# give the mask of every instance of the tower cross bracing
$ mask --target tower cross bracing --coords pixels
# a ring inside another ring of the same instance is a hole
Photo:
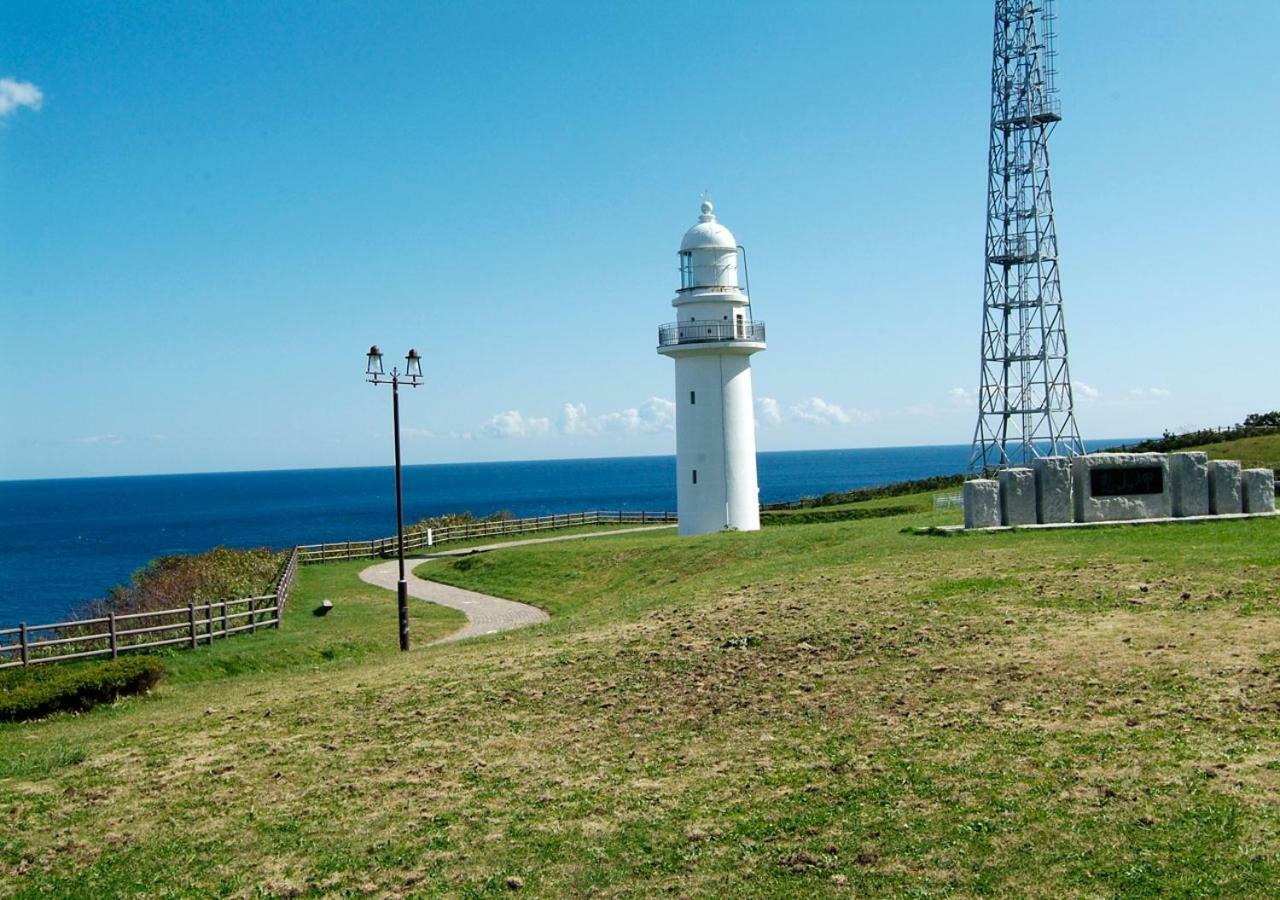
[[[1054,0],[995,0],[984,299],[978,416],[969,463],[970,472],[981,473],[1013,465],[1023,465],[1042,455],[1071,456],[1084,452],[1074,414],[1059,271],[1059,259],[1049,165],[1048,138],[1062,115],[1057,95]]]

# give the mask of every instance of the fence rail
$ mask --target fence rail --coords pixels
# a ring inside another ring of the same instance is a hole
[[[300,555],[295,547],[282,565],[271,594],[242,598],[189,603],[184,607],[128,613],[110,613],[106,616],[0,629],[0,669],[104,656],[114,659],[121,653],[179,645],[194,648],[234,634],[279,626],[295,578]]]
[[[668,511],[656,512],[620,510],[600,510],[535,517],[496,519],[467,522],[439,528],[414,530],[405,534],[405,551],[414,551],[441,544],[474,539],[579,527],[614,524],[667,524],[677,522],[677,513]],[[300,564],[342,560],[387,557],[397,553],[397,538],[393,536],[379,539],[301,545],[297,548]]]

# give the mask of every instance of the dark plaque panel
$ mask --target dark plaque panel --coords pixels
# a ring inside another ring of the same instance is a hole
[[[1105,497],[1159,494],[1163,493],[1163,468],[1159,466],[1145,466],[1143,467],[1108,468],[1095,468],[1090,471],[1091,496],[1096,497]]]

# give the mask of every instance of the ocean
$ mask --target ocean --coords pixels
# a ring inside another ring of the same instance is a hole
[[[378,467],[17,481],[0,482],[0,626],[55,621],[86,600],[100,596],[158,555],[203,552],[216,546],[287,548],[295,544],[384,537],[395,533],[394,477],[392,467]],[[673,456],[409,466],[403,469],[406,523],[442,513],[465,512],[482,515],[505,511],[520,517],[594,509],[675,510],[675,461]],[[768,503],[846,489],[963,471],[969,445],[939,446],[760,453],[758,459],[761,501]]]

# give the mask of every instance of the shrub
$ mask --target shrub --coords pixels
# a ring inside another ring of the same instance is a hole
[[[927,492],[961,485],[966,477],[961,474],[936,476],[869,487],[853,489],[843,492],[833,492],[817,497],[807,497],[797,501],[768,504],[761,507],[766,512],[778,510],[810,508],[845,504],[875,499]]]
[[[407,526],[405,530],[406,535],[424,532],[429,528],[438,531],[446,528],[464,525],[497,522],[512,520],[515,516],[509,511],[500,511],[489,515],[478,517],[469,512],[450,513],[432,517],[428,517]]]
[[[881,507],[842,509],[808,509],[795,512],[763,512],[761,518],[764,525],[813,524],[827,522],[844,521],[897,516],[919,512],[916,508],[908,506],[885,506]]]
[[[165,673],[162,664],[153,658],[139,656],[82,665],[46,665],[0,672],[0,721],[20,721],[39,718],[63,711],[85,711],[99,704],[113,702],[121,696],[143,693],[155,685]]]
[[[202,603],[269,593],[285,556],[267,548],[244,550],[219,547],[201,554],[158,557],[134,573],[130,584],[112,588],[105,599],[92,601],[75,611],[78,618],[104,617],[108,612],[131,613],[183,607],[191,602]]]

